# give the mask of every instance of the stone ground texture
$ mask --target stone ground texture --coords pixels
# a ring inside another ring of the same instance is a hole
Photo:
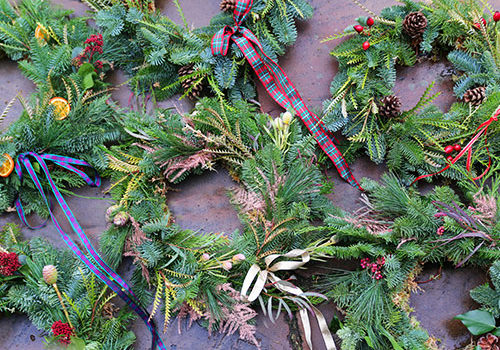
[[[329,97],[329,85],[338,68],[337,63],[329,56],[329,52],[338,42],[319,43],[321,39],[350,25],[364,12],[349,0],[310,0],[316,11],[312,19],[299,25],[299,34],[297,42],[279,62],[310,107],[319,109],[323,101]],[[455,349],[468,343],[470,339],[464,327],[452,317],[476,306],[469,296],[469,290],[487,280],[484,273],[474,269],[455,270],[451,267],[443,269],[442,278],[420,285],[421,289],[411,297],[411,305],[415,310],[414,315],[431,334],[440,339],[444,349]],[[167,201],[179,225],[202,232],[224,232],[228,234],[241,227],[235,211],[230,204],[226,193],[233,184],[226,171],[221,170],[191,178],[179,185],[167,195]],[[436,102],[442,109],[447,109],[454,100],[451,93],[452,83],[442,76],[447,67],[446,63],[422,63],[417,67],[400,69],[395,91],[403,99],[403,108],[411,108],[431,81],[436,81],[436,89],[443,92]],[[205,329],[196,324],[188,331],[183,324],[182,334],[178,333],[177,320],[172,320],[167,332],[161,336],[170,350],[256,349],[250,345],[239,340],[237,335],[223,335],[215,334],[210,337]],[[106,225],[104,218],[105,209],[110,205],[109,196],[103,194],[102,189],[85,188],[75,191],[80,195],[102,198],[92,199],[68,198],[68,203],[93,243],[97,244],[98,238]],[[15,349],[35,350],[43,349],[43,334],[34,328],[25,316],[0,315],[0,350]],[[262,342],[262,350],[288,350],[307,349],[298,336],[297,323],[288,321],[282,317],[274,324],[259,314],[257,336]],[[34,91],[34,85],[20,74],[16,64],[3,59],[0,63],[0,100],[6,104],[19,91],[26,98]],[[219,0],[180,0],[188,21],[194,27],[207,25],[211,17],[219,11]],[[350,211],[360,208],[359,192],[340,180],[333,170],[329,175],[335,186],[335,191],[330,197],[332,203]],[[350,166],[357,178],[370,177],[378,180],[384,171],[383,166],[377,166],[366,159],[361,159]],[[58,246],[64,245],[54,227],[50,224],[43,229],[32,231],[23,228],[24,237],[42,236]],[[136,321],[132,327],[138,338],[135,349],[149,349],[150,336],[141,321]],[[260,87],[259,94],[264,111],[277,115],[281,110]],[[396,5],[396,0],[359,0],[367,7],[376,13],[387,6]],[[159,0],[156,6],[175,21],[181,21],[173,3],[167,0]],[[74,10],[77,15],[82,15],[89,9],[83,4],[74,0],[53,0],[53,2]],[[173,99],[160,103],[161,107],[176,107],[183,112],[192,108],[189,102]],[[130,91],[125,85],[113,93],[113,98],[124,106],[128,104]],[[5,122],[4,127],[16,119],[22,110],[20,104],[16,103]],[[313,324],[314,350],[324,350],[317,326]],[[334,305],[328,303],[320,307],[329,321],[336,311]],[[420,280],[424,281],[437,272],[437,267],[426,266]],[[19,221],[15,214],[0,215],[0,224]],[[127,80],[122,73],[116,72],[110,80],[116,84]],[[126,262],[119,272],[126,276],[130,274],[131,262]],[[500,0],[491,0],[491,4],[500,5]],[[61,212],[56,210],[56,215],[61,218]],[[157,322],[162,325],[162,321],[158,316]],[[110,185],[104,183],[103,189]]]

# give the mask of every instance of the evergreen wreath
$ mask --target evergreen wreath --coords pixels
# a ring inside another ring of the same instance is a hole
[[[3,134],[0,152],[6,154],[4,164],[24,151],[51,152],[84,159],[114,182],[109,190],[116,203],[105,213],[111,225],[101,237],[101,248],[111,266],[119,266],[123,256],[133,257],[136,267],[132,279],[136,295],[155,315],[163,305],[165,327],[173,316],[203,322],[210,331],[238,332],[241,338],[259,347],[253,322],[256,313],[250,306],[254,301],[273,322],[283,312],[310,310],[325,298],[332,298],[345,313],[345,319],[331,326],[341,339],[341,349],[436,349],[436,342],[409,315],[408,299],[423,262],[433,262],[490,267],[493,285],[498,288],[499,228],[498,125],[493,122],[488,134],[490,148],[481,147],[470,157],[485,166],[492,157],[492,169],[477,182],[461,161],[442,174],[459,180],[457,190],[444,185],[425,195],[405,186],[417,175],[432,173],[445,164],[442,153],[459,152],[460,140],[470,140],[479,124],[494,115],[500,104],[499,79],[500,37],[496,23],[500,18],[490,7],[473,1],[441,0],[428,5],[406,0],[405,5],[386,9],[378,16],[358,19],[360,23],[336,37],[355,34],[332,52],[340,61],[340,72],[332,84],[333,99],[326,102],[324,119],[332,131],[342,128],[355,149],[364,143],[372,160],[386,160],[390,169],[399,176],[386,175],[382,184],[364,180],[366,208],[360,213],[346,213],[331,205],[325,195],[332,189],[321,172],[314,140],[289,111],[274,119],[260,112],[252,101],[254,90],[249,68],[235,46],[229,56],[213,58],[207,51],[212,34],[232,19],[227,13],[217,16],[208,27],[191,31],[156,13],[152,1],[113,4],[103,1],[87,1],[95,10],[100,34],[89,28],[81,18],[68,19],[66,11],[48,11],[45,1],[26,0],[16,9],[4,0],[0,2],[0,39],[3,49],[39,87],[32,104],[22,100],[25,107],[22,117]],[[52,343],[67,343],[81,338],[84,346],[107,349],[130,348],[134,335],[125,330],[131,314],[125,312],[114,321],[88,319],[86,305],[105,305],[92,277],[68,256],[62,258],[44,242],[19,243],[13,226],[7,226],[2,234],[0,309],[25,311],[37,326],[53,333]],[[180,182],[190,174],[212,169],[217,162],[227,168],[237,184],[230,195],[244,226],[230,237],[217,234],[201,234],[177,227],[164,199],[170,184]],[[427,53],[433,50],[444,51],[462,74],[454,92],[467,103],[455,103],[446,115],[429,104],[434,97],[428,90],[414,109],[401,113],[398,98],[392,95],[396,63],[415,64],[418,52]],[[293,18],[311,16],[310,7],[305,1],[257,0],[249,27],[256,33],[270,55],[279,55],[296,37]],[[192,113],[182,116],[166,109],[122,111],[110,102],[104,74],[118,65],[131,75],[131,83],[138,94],[167,98],[182,88],[185,96],[201,97],[200,84],[207,84],[212,96],[199,99]],[[0,208],[8,210],[18,192],[30,211],[46,217],[49,213],[33,185],[2,170]],[[315,285],[294,276],[293,271],[312,260],[322,261],[329,258],[361,259],[359,271],[340,270],[314,279]],[[498,316],[496,290],[483,286],[473,290],[472,294],[494,318]],[[68,190],[85,184],[72,173],[56,168],[50,170],[57,186]],[[60,309],[55,271],[61,272],[61,286],[67,294]],[[34,295],[51,306],[27,305],[21,295]],[[115,327],[107,340],[87,327]],[[478,339],[478,347],[495,345],[494,333]],[[231,9],[231,1],[223,1],[221,9]]]
[[[334,48],[331,54],[339,63],[339,70],[331,85],[332,98],[324,103],[323,120],[330,131],[340,131],[350,140],[349,151],[354,153],[362,148],[375,163],[385,162],[391,172],[396,173],[405,183],[410,184],[417,176],[437,172],[447,164],[453,152],[459,151],[471,137],[471,132],[494,113],[500,102],[500,45],[498,37],[498,17],[486,1],[469,1],[441,0],[428,3],[404,0],[402,6],[393,6],[382,10],[379,17],[364,7],[371,17],[359,17],[356,24],[324,40],[326,41],[346,37],[350,37]],[[392,93],[397,77],[396,70],[398,66],[413,66],[426,59],[439,60],[446,57],[453,66],[454,92],[458,100],[446,113],[431,103],[440,93],[432,93],[433,82],[427,89],[417,104],[409,110],[401,111],[401,100]],[[490,130],[489,138],[492,152],[498,153],[498,122]],[[455,180],[463,179],[465,175],[453,167],[441,174]],[[483,167],[488,163],[488,157],[482,146],[477,157]],[[476,177],[479,169],[472,169]]]

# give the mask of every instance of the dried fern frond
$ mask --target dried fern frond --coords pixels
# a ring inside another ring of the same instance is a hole
[[[136,165],[130,164],[119,159],[109,154],[108,155],[109,165],[107,166],[113,170],[125,173],[134,173],[139,172],[140,168]]]
[[[0,125],[2,124],[7,115],[14,103],[17,98],[17,95],[16,95],[8,102],[4,110],[0,116]]]
[[[156,273],[157,282],[157,286],[154,299],[152,308],[150,314],[149,321],[153,318],[157,311],[161,303],[163,295],[164,280],[162,276],[160,275],[158,271]],[[168,293],[167,290],[166,293]]]

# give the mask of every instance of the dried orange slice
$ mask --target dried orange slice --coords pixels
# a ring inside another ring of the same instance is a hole
[[[54,106],[54,111],[57,120],[62,120],[66,118],[71,110],[69,102],[65,99],[61,97],[55,97],[50,100],[50,104]]]
[[[35,39],[36,37],[41,45],[45,45],[49,39],[50,37],[50,35],[47,30],[43,25],[39,24],[38,24],[35,30]]]
[[[5,153],[3,155],[3,162],[0,167],[0,177],[8,177],[12,172],[14,168],[14,162],[12,158],[9,154]]]

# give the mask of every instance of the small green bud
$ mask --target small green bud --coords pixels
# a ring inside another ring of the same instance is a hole
[[[128,213],[123,211],[119,211],[114,217],[113,220],[113,224],[120,227],[126,225],[130,217]]]
[[[46,283],[50,285],[54,285],[57,281],[58,273],[57,268],[53,265],[45,265],[42,271],[43,278]]]

